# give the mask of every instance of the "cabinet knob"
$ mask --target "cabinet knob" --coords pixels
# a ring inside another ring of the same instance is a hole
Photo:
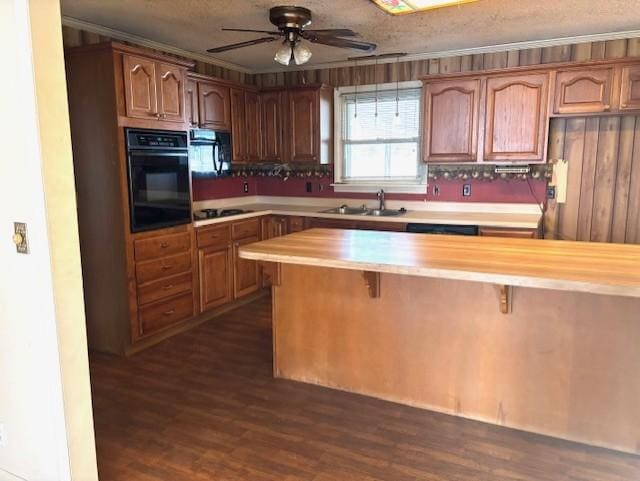
[[[164,270],[167,270],[172,268],[172,265],[165,265],[161,267],[163,271]]]
[[[165,242],[162,242],[160,245],[160,247],[164,249],[165,248],[169,247],[169,243]]]
[[[175,309],[171,309],[162,313],[164,314],[162,315],[168,316],[174,313],[175,313]]]
[[[168,284],[170,285],[163,286],[162,289],[164,290],[168,290],[174,287],[173,284]]]

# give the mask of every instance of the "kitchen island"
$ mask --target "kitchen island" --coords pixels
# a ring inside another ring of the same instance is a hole
[[[381,232],[314,229],[241,247],[240,257],[260,261],[273,286],[274,374],[279,377],[326,386],[483,421],[633,453],[640,453],[640,246],[555,241],[439,236]]]

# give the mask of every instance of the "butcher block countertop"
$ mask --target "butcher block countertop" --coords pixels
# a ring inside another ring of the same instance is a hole
[[[473,281],[512,286],[520,286],[623,296],[640,298],[640,245],[630,245],[525,239],[431,235],[403,233],[330,229],[311,229],[241,247],[239,257],[261,261],[428,277]]]

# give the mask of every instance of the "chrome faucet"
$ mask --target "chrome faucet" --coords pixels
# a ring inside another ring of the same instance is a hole
[[[385,193],[383,189],[380,189],[377,193],[377,197],[379,201],[379,210],[382,211],[386,210],[385,199]]]

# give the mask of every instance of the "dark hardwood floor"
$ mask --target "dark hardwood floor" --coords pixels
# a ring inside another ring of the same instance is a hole
[[[244,307],[128,359],[99,354],[91,354],[91,373],[100,481],[262,480],[367,481],[468,481],[640,481],[640,457],[575,444],[318,387],[271,378],[271,331],[264,327],[271,317],[268,298]]]

